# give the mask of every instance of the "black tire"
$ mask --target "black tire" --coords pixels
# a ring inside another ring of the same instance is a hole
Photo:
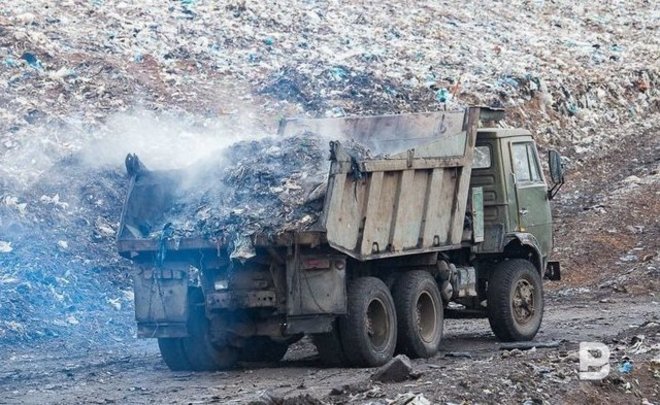
[[[285,355],[288,349],[288,344],[283,342],[277,342],[266,336],[255,336],[247,339],[244,346],[240,349],[238,359],[239,361],[250,362],[279,362]]]
[[[396,347],[397,333],[397,325],[396,312],[391,294],[384,282],[374,277],[364,277],[353,280],[348,287],[348,314],[339,318],[339,332],[344,353],[350,365],[361,367],[372,367],[381,366],[391,359]]]
[[[182,345],[182,338],[159,338],[158,341],[159,350],[164,361],[170,370],[175,371],[180,371],[191,370],[192,367],[185,356]]]
[[[190,306],[188,330],[190,335],[182,339],[182,347],[186,357],[194,371],[213,371],[230,369],[234,366],[238,359],[238,349],[230,346],[221,346],[212,342],[209,331],[209,322],[204,313],[204,306],[199,304]]]
[[[412,358],[428,358],[436,354],[442,337],[443,325],[443,302],[435,280],[428,272],[419,270],[406,272],[399,277],[392,291],[397,317],[398,329],[397,352],[405,354]]]
[[[349,364],[345,356],[342,346],[338,328],[339,328],[338,322],[334,322],[332,331],[327,333],[312,335],[312,340],[317,349],[320,360],[324,365],[331,367],[337,367]]]
[[[238,358],[238,349],[233,347],[217,345],[211,341],[209,329],[209,320],[205,317],[204,298],[201,289],[191,288],[188,295],[189,307],[188,324],[188,336],[181,338],[159,338],[158,343],[162,358],[171,371],[212,371],[228,369],[234,366]]]
[[[488,287],[488,318],[492,330],[500,341],[528,341],[533,339],[540,327],[543,315],[543,287],[540,275],[531,262],[523,259],[511,259],[498,264],[490,275]]]

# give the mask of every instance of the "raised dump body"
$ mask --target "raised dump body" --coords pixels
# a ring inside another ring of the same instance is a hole
[[[305,121],[293,120],[284,123],[282,132],[288,135],[304,129],[333,139],[352,139],[383,157],[356,161],[342,146],[341,141],[331,143],[331,166],[321,226],[327,234],[327,242],[337,250],[359,260],[366,260],[439,250],[460,246],[463,235],[466,205],[478,116],[478,108],[463,112],[441,112],[357,118],[309,120]]]

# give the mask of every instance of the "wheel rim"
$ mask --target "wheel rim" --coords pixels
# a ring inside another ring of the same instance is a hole
[[[367,334],[371,343],[375,348],[380,349],[387,345],[389,334],[390,324],[385,304],[379,299],[373,299],[369,304],[367,310]]]
[[[421,338],[424,342],[431,343],[435,335],[437,325],[436,324],[437,315],[434,301],[430,294],[426,292],[422,292],[419,297],[416,304],[416,314],[417,330]]]
[[[514,318],[520,324],[525,324],[531,321],[535,313],[535,301],[534,297],[535,293],[535,288],[527,279],[519,279],[514,288],[512,296],[512,306]]]

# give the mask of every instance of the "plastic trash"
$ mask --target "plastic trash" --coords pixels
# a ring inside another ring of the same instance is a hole
[[[340,80],[345,79],[348,75],[348,73],[345,68],[344,68],[340,66],[336,66],[331,69],[332,77],[336,80]]]
[[[435,94],[435,99],[439,102],[444,103],[448,102],[451,98],[451,94],[449,92],[446,88],[442,88],[438,90],[437,90]]]
[[[38,57],[33,53],[29,52],[24,52],[21,57],[28,65],[36,69],[42,69],[42,64]]]
[[[3,241],[0,240],[0,253],[8,253],[12,252],[13,249],[11,245],[11,242]]]
[[[6,67],[11,68],[18,66],[18,64],[13,58],[9,57],[3,61],[3,63]]]
[[[619,372],[623,374],[627,374],[631,373],[634,367],[632,362],[628,360],[626,360],[619,365],[618,370]]]

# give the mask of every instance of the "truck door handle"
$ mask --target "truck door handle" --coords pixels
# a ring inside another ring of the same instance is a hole
[[[523,208],[519,210],[520,215],[522,216],[526,216],[528,214],[528,210],[525,208]]]

